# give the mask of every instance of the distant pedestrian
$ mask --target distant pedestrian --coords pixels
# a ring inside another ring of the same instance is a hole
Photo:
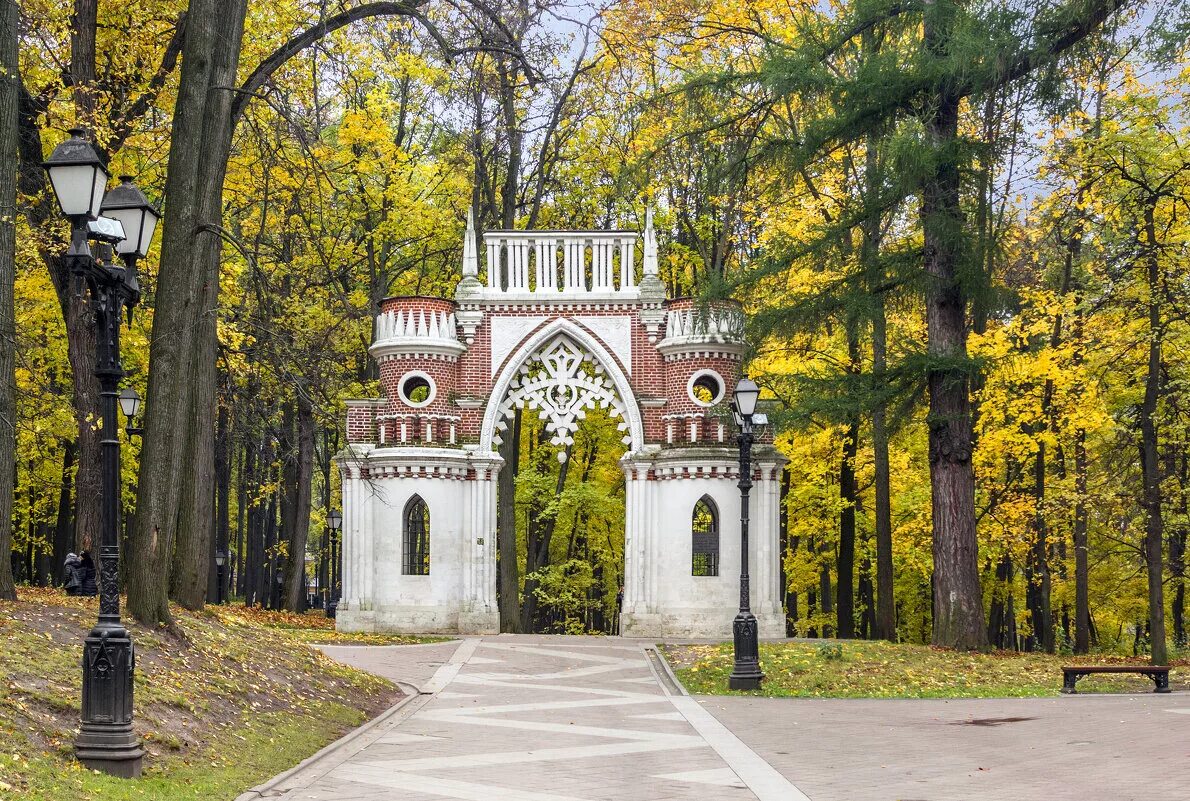
[[[622,585],[620,585],[616,596],[615,617],[615,630],[617,635],[621,634],[620,625],[624,593],[624,589]]]
[[[80,586],[79,595],[89,597],[93,597],[97,595],[97,583],[96,568],[88,551],[83,551],[80,555],[80,565],[78,569],[80,574]]]
[[[80,558],[72,552],[67,554],[64,564],[63,576],[65,592],[70,596],[78,596],[81,586],[80,569]]]

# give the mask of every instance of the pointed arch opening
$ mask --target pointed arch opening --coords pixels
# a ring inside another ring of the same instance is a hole
[[[557,445],[570,436],[575,421],[583,419],[587,409],[595,405],[609,410],[618,421],[625,445],[634,453],[644,446],[643,422],[631,382],[614,357],[595,336],[570,320],[558,319],[544,326],[525,339],[517,350],[502,362],[485,411],[480,433],[480,450],[491,450],[500,445],[515,407],[529,407],[545,414]]]
[[[691,575],[698,577],[713,577],[719,575],[719,514],[715,501],[705,494],[696,502],[692,514],[692,562]]]
[[[430,515],[427,503],[418,495],[414,495],[406,504],[403,515],[403,575],[430,575]]]

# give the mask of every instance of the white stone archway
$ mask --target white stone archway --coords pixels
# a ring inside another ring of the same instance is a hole
[[[597,403],[610,406],[626,425],[625,444],[631,453],[640,451],[644,444],[644,427],[631,383],[615,359],[597,338],[573,321],[563,318],[549,323],[525,340],[500,368],[486,407],[480,432],[480,450],[494,450],[500,426],[514,404],[527,406],[547,415],[547,427],[555,437],[571,434],[587,408]],[[523,372],[535,363],[542,363],[545,375],[531,376]],[[584,360],[595,368],[595,376],[584,375],[580,368]],[[571,393],[563,400],[551,396],[557,390]]]
[[[452,298],[407,296],[384,299],[370,352],[378,363],[384,397],[347,402],[347,447],[338,460],[343,479],[343,579],[337,626],[344,630],[485,633],[499,630],[496,578],[497,478],[504,465],[496,451],[508,418],[518,407],[540,415],[555,446],[568,446],[587,411],[603,405],[619,429],[624,446],[625,506],[621,633],[636,636],[729,636],[739,591],[740,551],[738,459],[730,416],[723,413],[744,355],[741,309],[730,302],[707,306],[692,298],[668,298],[659,277],[656,237],[647,216],[642,249],[632,231],[488,231],[481,239],[469,223],[464,241],[463,276]],[[763,636],[782,635],[779,536],[780,456],[769,443],[755,446],[749,555],[753,606]],[[429,507],[429,570],[408,572],[401,509],[415,493]],[[721,529],[712,571],[695,565],[693,513],[704,496],[713,499]],[[698,380],[712,385],[710,403],[693,391]],[[432,390],[417,401],[405,390],[412,383]],[[485,252],[486,282],[479,280]]]

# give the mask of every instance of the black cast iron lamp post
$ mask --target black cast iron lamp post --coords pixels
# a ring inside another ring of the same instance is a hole
[[[749,550],[749,493],[752,486],[751,469],[751,449],[753,441],[753,421],[760,389],[753,381],[743,377],[738,383],[733,394],[732,407],[738,428],[739,460],[739,487],[741,495],[741,540],[740,609],[733,622],[734,658],[733,670],[729,677],[729,688],[735,690],[757,690],[764,677],[759,662],[757,621],[750,609]]]
[[[227,560],[227,552],[221,549],[215,551],[214,559],[216,567],[216,593],[215,604],[223,604],[226,600],[223,596],[225,568]]]
[[[330,532],[326,557],[329,561],[329,567],[325,571],[328,586],[324,589],[324,609],[327,617],[334,617],[335,610],[332,606],[337,600],[335,589],[339,570],[338,565],[338,559],[342,549],[336,547],[342,523],[342,514],[337,510],[333,510],[328,515],[328,525]]]
[[[130,182],[121,185],[104,204],[104,192],[109,176],[103,161],[88,142],[82,129],[72,129],[70,138],[58,147],[44,164],[63,214],[72,221],[71,245],[64,257],[71,271],[87,289],[95,319],[97,347],[96,373],[100,386],[102,434],[101,446],[102,504],[98,582],[100,605],[97,623],[85,638],[82,662],[82,706],[80,732],[75,742],[76,757],[87,767],[125,778],[139,776],[144,752],[132,726],[135,655],[129,633],[122,624],[119,609],[120,449],[117,409],[119,383],[124,374],[120,361],[120,330],[124,311],[130,313],[141,297],[135,274],[135,261],[146,254],[159,215]],[[101,254],[114,246],[125,262],[122,268],[110,258],[96,259],[88,240],[101,242]]]

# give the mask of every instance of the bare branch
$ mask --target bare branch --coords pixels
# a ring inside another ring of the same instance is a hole
[[[448,61],[465,54],[477,52],[493,52],[505,54],[521,62],[528,78],[535,74],[525,55],[511,38],[501,43],[459,47],[452,46],[422,10],[428,0],[410,0],[410,2],[395,2],[391,1],[366,3],[327,18],[291,38],[261,62],[238,89],[231,108],[233,126],[237,123],[249,102],[279,68],[302,50],[332,33],[355,22],[368,18],[399,16],[416,20],[441,49]],[[485,14],[492,13],[484,7]]]

